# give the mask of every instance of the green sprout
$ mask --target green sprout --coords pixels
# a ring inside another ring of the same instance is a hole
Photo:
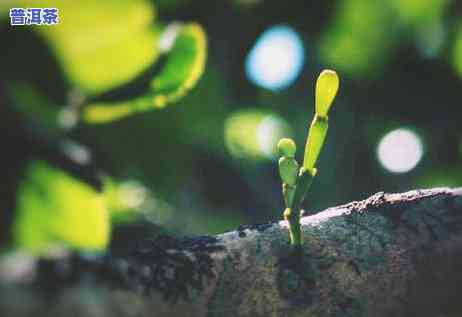
[[[279,160],[279,172],[282,183],[282,191],[285,205],[285,209],[283,215],[289,226],[290,240],[291,245],[297,248],[301,246],[302,239],[300,226],[301,210],[301,206],[317,172],[316,163],[324,143],[328,128],[328,112],[337,93],[339,85],[339,79],[335,71],[329,70],[323,70],[319,76],[316,83],[315,110],[315,115],[309,129],[304,155],[303,165],[299,169],[299,165],[295,159],[296,145],[293,140],[286,138],[281,139],[278,144],[278,150],[281,156]]]

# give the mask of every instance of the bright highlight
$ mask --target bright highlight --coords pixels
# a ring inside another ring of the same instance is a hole
[[[304,63],[304,49],[302,41],[300,37],[292,28],[285,26],[274,26],[263,33],[257,40],[246,59],[245,68],[247,77],[255,84],[266,89],[273,90],[279,90],[287,87],[293,83],[300,73]]]
[[[412,131],[401,128],[392,131],[385,135],[380,142],[378,147],[377,154],[379,160],[382,166],[387,170],[394,173],[404,173],[410,171],[416,167],[422,158],[423,154],[423,146],[420,137]]]

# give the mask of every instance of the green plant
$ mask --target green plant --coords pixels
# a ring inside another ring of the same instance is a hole
[[[317,172],[315,165],[325,140],[328,128],[328,112],[337,93],[339,85],[339,79],[335,71],[329,70],[324,70],[319,76],[316,83],[315,106],[315,115],[309,129],[308,135],[305,148],[303,164],[301,168],[295,159],[296,145],[293,140],[286,138],[280,140],[278,144],[278,150],[281,156],[279,160],[279,172],[282,183],[282,191],[285,205],[285,209],[283,215],[289,226],[290,242],[294,247],[299,247],[302,241],[300,224],[301,210],[301,206]]]

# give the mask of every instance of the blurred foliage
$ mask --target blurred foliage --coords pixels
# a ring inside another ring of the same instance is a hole
[[[153,26],[155,11],[148,1],[143,0],[123,1],[118,0],[100,1],[86,0],[82,1],[64,0],[47,0],[39,2],[41,7],[59,7],[60,23],[52,27],[33,27],[53,49],[61,67],[70,83],[84,93],[93,95],[107,90],[122,84],[134,78],[150,64],[154,62],[158,55],[157,41],[159,36],[159,30]],[[12,7],[37,7],[37,2],[33,0],[13,0],[4,2],[1,7],[6,10]]]
[[[164,108],[167,104],[178,101],[182,97],[196,84],[203,72],[206,56],[206,42],[205,35],[201,27],[196,24],[188,24],[184,26],[178,26],[178,35],[175,34],[176,38],[164,66],[160,72],[151,82],[149,91],[144,96],[117,102],[107,103],[98,102],[85,105],[83,111],[83,120],[88,123],[103,123],[124,117],[130,114],[138,112],[143,112],[153,108]]]
[[[337,11],[337,17],[333,19],[324,36],[321,42],[321,50],[320,55],[326,62],[342,72],[354,75],[366,75],[373,71],[383,63],[387,57],[387,53],[391,45],[392,39],[387,36],[389,31],[388,26],[392,17],[392,13],[385,8],[387,5],[378,1],[347,0],[341,2],[340,6]]]
[[[108,245],[110,232],[109,215],[103,197],[87,184],[74,178],[62,171],[52,167],[43,161],[37,161],[30,164],[22,181],[18,188],[17,201],[17,215],[14,226],[15,241],[19,247],[38,253],[47,253],[54,247],[61,245],[78,249],[97,250],[102,250]]]
[[[42,161],[34,161],[29,164],[18,188],[17,197],[17,215],[14,224],[15,245],[20,248],[41,254],[48,254],[57,247],[69,247],[75,249],[91,251],[103,251],[107,246],[110,239],[111,224],[122,224],[136,221],[142,217],[141,207],[149,208],[147,203],[151,196],[147,189],[138,182],[134,181],[119,182],[107,176],[104,179],[102,191],[97,190],[85,182],[56,167]]]
[[[427,24],[433,24],[436,22],[441,22],[450,2],[449,0],[428,0],[424,1],[416,0],[391,0],[389,3],[397,17],[403,23],[411,26],[417,29],[424,27]]]
[[[67,78],[72,86],[85,95],[97,95],[124,85],[128,82],[136,79],[154,63],[162,53],[169,53],[162,68],[151,81],[148,91],[141,96],[133,96],[128,99],[108,102],[90,99],[90,104],[84,103],[83,120],[88,123],[103,123],[124,117],[131,114],[155,108],[161,108],[180,99],[196,84],[203,72],[206,56],[206,36],[199,24],[191,23],[184,25],[176,24],[172,33],[169,27],[165,28],[159,24],[153,25],[154,9],[149,2],[141,0],[129,1],[112,0],[108,2],[82,1],[57,1],[49,0],[41,4],[51,7],[58,7],[60,11],[60,24],[50,28],[34,28],[46,41],[54,51]],[[34,1],[20,0],[14,5],[31,6]],[[172,47],[163,48],[161,41],[173,42]],[[124,24],[119,21],[123,15]],[[3,9],[10,7],[6,4]]]
[[[104,122],[153,107],[162,108],[168,103],[176,102],[196,84],[203,72],[206,56],[206,35],[198,24],[175,24],[173,35],[170,26],[161,32],[161,26],[152,26],[153,9],[148,1],[114,1],[102,3],[91,1],[82,2],[66,1],[45,1],[42,5],[59,8],[60,22],[56,27],[34,28],[53,50],[71,86],[83,95],[77,99],[69,99],[69,106],[61,114],[49,99],[28,83],[13,81],[7,85],[8,95],[14,106],[29,122],[36,122],[59,140],[64,132],[59,130],[61,119],[84,101],[85,96],[100,94],[125,85],[130,81],[138,83],[137,78],[143,75],[160,53],[168,53],[156,77],[150,79],[150,95],[102,105],[96,101],[84,106],[84,119],[88,122]],[[16,191],[17,198],[13,234],[17,246],[38,253],[48,253],[56,244],[86,250],[104,250],[109,242],[110,222],[121,223],[136,219],[136,215],[132,211],[146,199],[143,186],[132,183],[119,183],[106,176],[103,186],[103,193],[99,193],[93,186],[66,174],[66,172],[40,161],[29,165],[24,178]],[[90,158],[87,153],[76,153],[67,148],[69,157],[77,166]],[[6,12],[10,6],[35,6],[34,1],[3,2],[0,12]],[[119,23],[123,15],[125,24]],[[86,213],[78,213],[83,208]],[[70,127],[64,120],[65,126]]]
[[[352,0],[342,1],[336,13],[336,17],[330,24],[321,41],[321,58],[341,71],[351,76],[372,76],[374,72],[383,68],[390,57],[392,51],[400,42],[405,37],[410,33],[414,34],[415,40],[428,55],[436,54],[441,44],[443,17],[450,3],[448,0],[394,0],[382,2],[376,1]]]

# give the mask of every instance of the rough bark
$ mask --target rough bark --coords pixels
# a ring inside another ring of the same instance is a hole
[[[2,282],[0,289],[0,315],[12,317],[21,316],[250,316],[448,316],[462,316],[462,303],[459,299],[462,289],[462,189],[441,188],[394,194],[378,193],[365,200],[335,207],[302,219],[304,243],[302,253],[293,253],[287,244],[288,235],[286,222],[258,225],[242,226],[235,231],[219,235],[180,240],[166,237],[146,244],[129,256],[117,258],[110,256],[95,260],[75,256],[68,260],[40,262],[31,281]]]

